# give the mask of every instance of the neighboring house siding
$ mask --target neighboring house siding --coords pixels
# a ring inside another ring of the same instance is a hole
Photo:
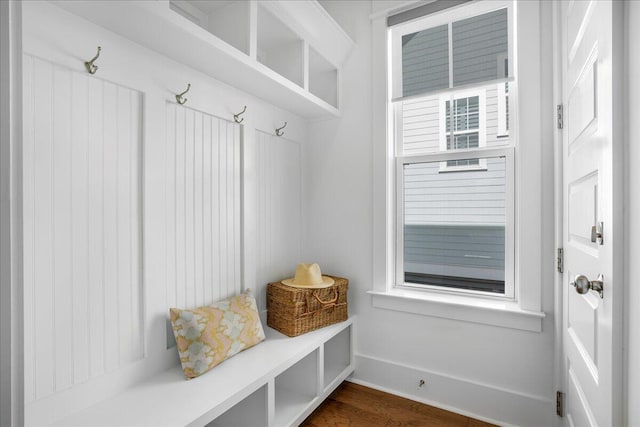
[[[444,25],[407,35],[402,37],[402,60],[403,96],[409,96],[449,87],[448,25]]]
[[[498,135],[498,101],[497,94],[498,96],[497,85],[491,85],[491,88],[486,89],[486,119],[487,141],[487,147],[506,144],[505,137],[499,138]]]
[[[505,219],[505,164],[504,159],[489,158],[487,162],[487,170],[473,171],[440,173],[441,163],[437,162],[406,165],[405,170],[405,224],[483,224],[504,225]]]
[[[508,21],[506,8],[452,23],[453,79],[453,86],[456,87],[477,82],[481,82],[503,77],[502,70],[497,64],[497,58],[507,53],[508,49]]]
[[[454,22],[451,29],[452,39],[452,55],[453,87],[459,87],[463,85],[505,77],[502,67],[498,67],[498,58],[508,53],[508,21],[506,8],[492,12]],[[402,96],[407,97],[450,87],[449,83],[449,25],[442,25],[402,36]]]
[[[474,225],[459,226],[455,225],[409,225],[405,226],[405,245],[404,254],[405,272],[460,277],[471,277],[480,279],[499,280],[504,280],[504,261],[505,251],[504,247],[505,233],[504,226]]]
[[[402,110],[403,118],[403,127],[402,132],[404,153],[410,155],[438,151],[440,146],[440,135],[439,114],[440,102],[437,96],[403,102]]]

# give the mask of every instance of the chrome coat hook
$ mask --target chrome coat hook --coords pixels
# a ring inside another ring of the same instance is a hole
[[[275,129],[275,133],[277,136],[281,136],[285,133],[282,130],[287,126],[287,122],[285,121],[283,126]]]
[[[181,93],[176,95],[175,97],[178,104],[182,105],[186,103],[187,100],[188,99],[183,97],[190,89],[191,86],[189,82],[186,90]]]
[[[239,117],[245,113],[247,108],[246,105],[245,105],[242,111],[236,114],[234,114],[234,121],[237,123],[242,123],[244,119]]]
[[[91,75],[95,74],[98,69],[98,66],[93,63],[99,58],[101,50],[101,46],[98,46],[96,55],[90,60],[89,61],[85,61],[84,64],[87,70]]]

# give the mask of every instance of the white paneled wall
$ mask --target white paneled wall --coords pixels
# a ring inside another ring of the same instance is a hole
[[[142,97],[140,92],[56,65],[25,54],[24,59],[24,244],[25,340],[25,394],[27,403],[40,399],[142,358],[144,353],[144,336],[141,270],[141,119]]]
[[[302,246],[301,241],[302,209],[301,204],[301,148],[299,144],[290,140],[260,131],[256,131],[257,193],[257,244],[256,276],[266,282],[281,280],[291,275],[297,262],[310,262],[300,258]],[[262,285],[259,300],[265,310],[266,287]]]
[[[166,274],[167,306],[184,308],[205,305],[239,292],[243,288],[241,243],[242,237],[241,129],[239,125],[196,110],[167,102],[166,107],[167,140],[166,153]]]
[[[301,118],[150,51],[64,11],[51,2],[27,1],[23,5],[25,68],[25,303],[26,425],[44,426],[107,398],[180,362],[167,326],[169,308],[206,304],[248,287],[255,290],[261,308],[265,308],[266,283],[292,275],[301,250],[300,163],[301,145],[292,141],[305,141],[306,123]],[[97,45],[102,46],[98,72],[92,77],[85,71],[83,62],[93,56]],[[191,82],[187,105],[175,105],[175,94],[183,90]],[[247,109],[242,126],[229,121],[246,104]],[[285,138],[273,137],[273,130],[288,121]],[[138,273],[128,281],[125,271]],[[124,147],[137,150],[126,156]]]

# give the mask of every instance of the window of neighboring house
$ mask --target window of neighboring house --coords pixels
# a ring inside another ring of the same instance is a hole
[[[396,166],[396,241],[395,286],[514,298],[514,141],[507,139],[509,124],[508,111],[509,81],[514,81],[507,61],[512,54],[510,3],[480,2],[471,7],[461,7],[421,18],[391,27],[390,59]]]
[[[485,90],[442,96],[441,101],[440,115],[442,119],[440,125],[442,127],[440,147],[442,151],[480,148],[486,146],[485,115]],[[453,172],[457,171],[486,169],[486,159],[467,159],[463,160],[449,160],[441,164],[440,172]]]

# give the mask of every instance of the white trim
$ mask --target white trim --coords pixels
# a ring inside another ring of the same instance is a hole
[[[494,298],[481,298],[470,295],[453,295],[453,292],[428,292],[417,290],[395,288],[385,292],[368,291],[372,296],[372,306],[379,308],[427,316],[443,318],[533,332],[542,332],[542,321],[547,316],[544,312],[524,310],[520,308],[517,302]]]
[[[0,237],[0,340],[3,344],[0,348],[0,425],[24,425],[24,384],[23,363],[24,355],[23,332],[22,235],[22,60],[22,2],[13,0],[0,2]]]
[[[553,310],[555,314],[553,323],[554,331],[554,389],[563,391],[567,390],[565,367],[566,360],[563,347],[563,274],[556,269],[554,276],[554,299]],[[553,202],[554,210],[553,214],[554,226],[554,245],[555,249],[563,247],[563,131],[555,126],[553,128],[554,144],[552,148],[554,162],[553,191],[554,189]],[[561,5],[558,1],[550,5],[551,11],[552,32],[550,45],[553,46],[553,63],[552,70],[553,92],[553,105],[562,104],[562,43],[561,20]]]
[[[636,77],[640,69],[640,53],[637,48],[640,44],[640,28],[635,24],[640,16],[640,2],[625,2],[625,41],[625,80],[626,92],[624,121],[626,125],[624,164],[625,199],[628,203],[628,209],[625,210],[624,229],[628,237],[625,241],[624,259],[625,269],[624,337],[625,346],[623,379],[625,377],[624,411],[625,425],[630,426],[640,425],[640,406],[634,403],[640,401],[640,368],[637,363],[640,358],[640,315],[637,310],[640,299],[640,288],[631,280],[640,274],[640,264],[632,261],[640,259],[640,225],[637,220],[640,215],[640,170],[636,167],[640,159],[640,146],[636,142],[640,137],[640,123],[629,119],[640,115],[640,108],[635,100],[635,95],[640,93],[640,85]]]
[[[518,142],[512,144],[517,146],[514,169],[517,173],[514,187],[517,191],[513,206],[515,213],[514,243],[516,248],[514,261],[515,297],[520,308],[527,311],[542,312],[542,289],[548,287],[548,276],[543,275],[542,260],[542,215],[552,207],[542,204],[542,166],[541,143],[545,143],[542,126],[545,122],[542,115],[540,62],[543,58],[541,48],[540,4],[536,1],[515,3],[509,10],[509,21],[514,24],[509,27],[510,39],[516,42],[509,44],[510,52],[516,44],[519,51],[528,53],[520,56],[514,51],[509,63],[510,75],[518,77],[520,81],[526,81],[522,95],[517,93],[518,85],[514,83],[510,102],[522,109],[521,114],[529,119],[524,123],[518,123],[518,111],[512,112],[515,126],[511,128],[511,134]],[[372,246],[373,254],[373,280],[372,291],[377,292],[388,292],[395,280],[395,227],[396,205],[394,187],[395,165],[391,132],[387,126],[391,96],[391,65],[387,59],[387,49],[373,49],[373,103],[373,220]],[[386,36],[389,31],[383,17],[373,21],[373,46],[382,46],[392,43]],[[518,38],[519,33],[527,34],[527,38]],[[526,223],[526,229],[518,225]],[[521,97],[524,103],[519,103]]]
[[[356,371],[348,381],[423,403],[497,425],[508,426],[540,426],[557,427],[561,421],[554,415],[555,401],[547,397],[525,393],[503,387],[445,373],[399,363],[363,354],[356,354]],[[422,387],[418,386],[419,379],[424,379],[426,384]]]

